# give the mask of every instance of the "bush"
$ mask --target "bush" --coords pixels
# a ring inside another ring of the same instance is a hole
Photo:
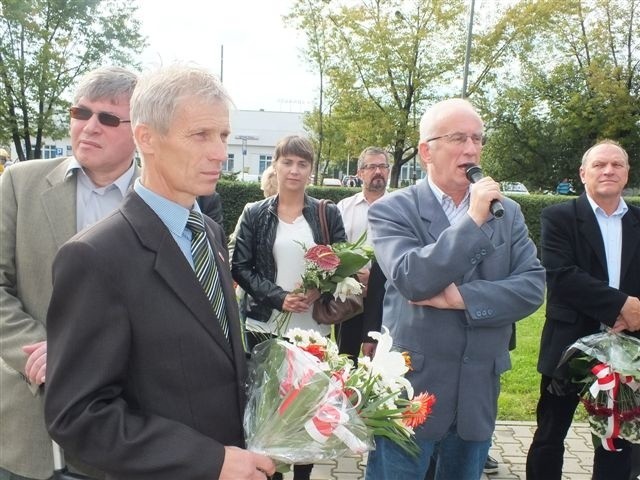
[[[233,232],[237,221],[246,203],[264,199],[263,194],[258,183],[220,180],[217,189],[222,198],[224,217],[224,228],[227,235]],[[519,203],[529,230],[530,235],[539,249],[540,231],[540,217],[541,211],[544,207],[569,200],[576,197],[552,195],[514,195],[509,197]],[[345,187],[331,187],[309,186],[306,191],[310,196],[320,199],[324,198],[329,199],[336,203],[340,200],[358,192],[361,188]],[[640,197],[628,197],[624,199],[628,204],[640,206]]]
[[[218,183],[216,191],[220,194],[223,206],[223,227],[228,237],[233,231],[238,219],[247,203],[264,199],[263,193],[258,183],[254,182],[248,182],[221,180]],[[345,187],[331,187],[309,186],[306,192],[311,196],[320,199],[324,198],[329,199],[336,203],[340,200],[358,192],[361,188]]]

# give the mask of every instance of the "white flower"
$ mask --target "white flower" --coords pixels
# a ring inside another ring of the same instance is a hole
[[[336,285],[336,288],[333,294],[335,300],[339,299],[344,302],[348,295],[354,295],[362,293],[362,285],[355,279],[351,277],[347,277]]]
[[[371,369],[374,375],[379,375],[382,383],[387,386],[394,388],[397,386],[404,387],[407,392],[408,398],[413,398],[414,393],[413,388],[408,380],[403,376],[409,369],[406,363],[404,355],[400,352],[395,351],[391,351],[393,344],[392,338],[389,334],[388,328],[383,326],[384,331],[383,333],[372,331],[367,334],[378,342],[375,354],[371,362]]]
[[[289,339],[291,343],[302,348],[306,348],[310,345],[316,344],[325,347],[327,346],[327,339],[318,332],[312,329],[308,330],[297,328],[292,328],[285,333],[284,337]]]

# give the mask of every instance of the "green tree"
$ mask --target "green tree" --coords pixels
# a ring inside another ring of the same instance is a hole
[[[620,141],[633,159],[640,155],[640,107],[638,70],[640,66],[640,31],[638,15],[639,0],[541,0],[529,4],[549,14],[513,50],[517,52],[516,73],[508,83],[497,80],[492,83],[494,101],[486,102],[491,129],[490,141],[485,150],[484,155],[488,170],[498,178],[523,180],[530,188],[553,189],[560,178],[569,177],[579,186],[577,171],[582,153],[599,139],[610,138]],[[630,183],[634,184],[640,176],[637,170],[632,169]]]
[[[449,80],[441,72],[453,72],[457,67],[462,48],[451,48],[451,38],[463,39],[460,24],[463,2],[459,0],[363,0],[359,2],[317,2],[322,16],[327,20],[328,35],[324,36],[326,60],[324,73],[327,79],[323,106],[311,114],[314,118],[307,124],[318,128],[320,115],[324,115],[323,136],[332,146],[331,159],[345,159],[356,155],[367,145],[376,145],[388,148],[394,160],[391,176],[391,185],[397,185],[401,166],[416,155],[417,127],[421,108],[425,102],[446,91]],[[300,28],[306,31],[303,22],[299,22]],[[332,139],[326,139],[328,133],[334,135]],[[462,47],[462,41],[452,42]],[[306,14],[294,11],[294,15]]]
[[[95,67],[109,63],[121,65],[133,65],[132,55],[140,52],[146,43],[139,33],[139,23],[133,15],[137,8],[133,3],[122,0],[1,0],[0,24],[0,141],[12,141],[21,160],[41,158],[43,137],[62,138],[66,131],[68,101],[65,94],[78,78]]]
[[[314,183],[318,185],[320,178],[318,172],[324,156],[325,134],[324,124],[325,120],[325,93],[326,71],[329,66],[329,60],[326,47],[328,40],[327,36],[329,32],[327,20],[322,14],[324,0],[297,0],[289,14],[284,17],[285,22],[293,22],[297,29],[305,32],[307,39],[305,54],[312,67],[318,73],[318,106],[307,120],[308,125],[316,144],[316,150],[317,160],[314,165]]]

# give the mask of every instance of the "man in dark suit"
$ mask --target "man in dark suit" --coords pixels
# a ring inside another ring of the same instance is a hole
[[[581,337],[599,332],[603,328],[636,332],[640,327],[640,209],[626,204],[621,196],[628,179],[629,166],[628,155],[620,145],[613,141],[605,140],[590,148],[583,156],[580,174],[586,193],[574,200],[544,208],[541,219],[542,230],[541,241],[542,261],[547,273],[547,295],[546,320],[542,334],[538,370],[542,375],[537,415],[538,426],[527,459],[527,479],[553,480],[561,478],[564,452],[564,440],[579,401],[576,386],[567,378],[563,378],[556,368],[564,350]],[[593,480],[628,480],[630,472],[630,443],[619,439],[614,442],[621,452],[610,452],[600,447],[595,448]]]
[[[137,148],[144,160],[141,176],[116,212],[72,239],[60,249],[53,266],[54,287],[47,319],[49,346],[45,417],[50,434],[66,451],[107,473],[107,478],[134,480],[264,479],[276,469],[270,458],[244,450],[242,419],[245,403],[246,364],[223,230],[201,214],[195,197],[213,193],[226,157],[229,128],[229,98],[216,77],[199,68],[176,65],[142,76],[131,99],[131,121]],[[201,277],[203,264],[209,273]]]

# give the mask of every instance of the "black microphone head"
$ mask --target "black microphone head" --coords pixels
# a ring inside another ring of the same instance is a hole
[[[468,167],[466,171],[466,176],[468,180],[472,183],[474,183],[483,178],[482,168],[477,165],[473,165],[469,167]]]

